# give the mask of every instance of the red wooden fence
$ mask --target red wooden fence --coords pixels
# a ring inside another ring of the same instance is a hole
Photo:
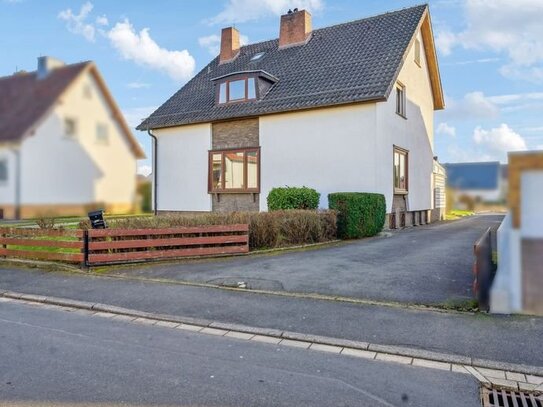
[[[229,225],[186,227],[152,229],[92,229],[88,231],[87,253],[86,264],[90,266],[101,264],[121,263],[172,258],[246,253],[249,251],[248,240],[248,224],[243,224]]]
[[[83,263],[85,255],[84,252],[84,230],[65,230],[63,229],[51,230],[15,228],[0,228],[0,256],[27,259],[49,260],[62,261],[72,263]]]

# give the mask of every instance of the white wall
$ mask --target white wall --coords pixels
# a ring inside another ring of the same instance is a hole
[[[211,124],[200,124],[155,130],[154,133],[157,137],[158,143],[158,167],[157,171],[158,177],[158,201],[157,210],[186,211],[211,211],[211,199],[208,193],[208,152],[211,147]]]
[[[109,204],[129,204],[135,201],[136,175],[136,159],[127,140],[113,116],[94,79],[89,73],[81,76],[69,87],[44,121],[38,124],[33,133],[21,143],[21,204],[84,204],[94,202],[103,202]],[[74,118],[77,124],[77,135],[71,139],[64,134],[64,118]],[[99,122],[108,128],[108,141],[104,143],[97,140],[96,127]],[[90,87],[91,98],[84,97],[84,87]]]
[[[374,192],[376,188],[375,183],[376,158],[375,151],[376,136],[375,117],[375,104],[359,104],[348,106],[266,116],[260,117],[261,173],[261,187],[260,210],[267,210],[266,199],[271,188],[285,186],[305,186],[317,189],[321,194],[320,207],[328,208],[327,194],[333,192]],[[388,169],[392,174],[392,166]]]
[[[522,173],[521,178],[521,233],[522,237],[531,238],[543,238],[543,208],[541,204],[543,195],[543,171],[527,171]]]
[[[396,113],[396,92],[395,87],[386,102],[377,103],[377,145],[376,154],[379,158],[376,171],[377,177],[378,192],[385,194],[387,202],[387,211],[391,211],[393,190],[393,144],[409,151],[408,162],[409,191],[408,198],[408,211],[432,209],[433,205],[432,179],[433,165],[433,119],[434,111],[432,90],[428,72],[428,68],[424,53],[424,46],[422,38],[419,32],[418,37],[421,44],[421,67],[414,62],[414,45],[409,52],[397,79],[405,86],[407,103],[406,110],[406,119]]]

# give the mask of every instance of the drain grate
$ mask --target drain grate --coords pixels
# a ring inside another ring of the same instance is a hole
[[[482,403],[483,407],[543,407],[543,397],[528,393],[523,392],[495,389],[491,389],[483,388],[482,399]]]

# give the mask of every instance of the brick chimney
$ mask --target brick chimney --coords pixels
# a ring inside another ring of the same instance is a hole
[[[281,16],[279,44],[279,48],[284,48],[292,46],[301,45],[305,44],[311,38],[312,27],[311,14],[305,10],[298,11],[296,8],[294,11],[289,10],[287,14]]]
[[[222,29],[221,38],[220,58],[219,63],[221,64],[229,62],[233,60],[238,56],[240,47],[240,40],[239,31],[235,28],[230,27]]]

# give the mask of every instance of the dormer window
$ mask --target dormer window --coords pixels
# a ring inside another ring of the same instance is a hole
[[[227,105],[231,103],[235,103],[252,101],[263,98],[278,80],[277,78],[263,71],[256,71],[250,71],[236,72],[216,78],[212,79],[215,83],[215,103],[221,105]]]
[[[256,93],[255,80],[252,76],[239,79],[225,81],[220,84],[219,95],[219,103],[224,103],[245,101],[249,100],[256,99]]]

